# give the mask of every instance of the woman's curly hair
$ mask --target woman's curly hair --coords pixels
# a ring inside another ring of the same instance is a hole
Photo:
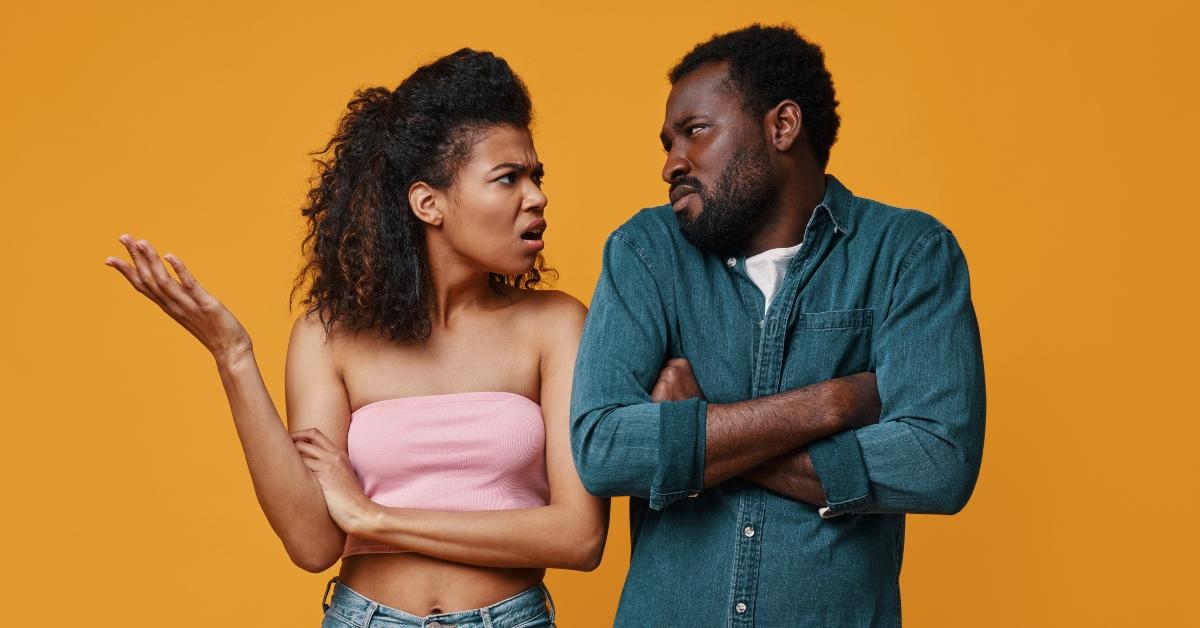
[[[393,341],[421,340],[429,336],[434,299],[423,225],[410,210],[407,191],[418,180],[443,191],[452,185],[458,169],[487,128],[505,125],[528,129],[531,121],[531,102],[526,87],[504,60],[491,53],[464,48],[418,69],[393,91],[378,86],[357,91],[330,142],[316,154],[317,173],[302,213],[308,220],[308,232],[301,246],[306,260],[293,286],[293,297],[308,284],[302,303],[308,316],[316,312],[327,331],[375,329]],[[533,268],[522,276],[491,275],[491,286],[535,287],[549,270],[540,254]]]

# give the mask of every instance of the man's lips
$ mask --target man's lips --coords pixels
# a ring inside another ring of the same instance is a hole
[[[674,205],[676,204],[687,195],[695,193],[696,191],[693,187],[686,185],[680,185],[671,189],[669,194],[670,202]]]

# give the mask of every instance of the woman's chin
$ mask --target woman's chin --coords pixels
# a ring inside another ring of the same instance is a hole
[[[498,265],[490,271],[494,274],[513,277],[517,277],[522,276],[531,271],[534,267],[536,258],[522,260],[521,263]]]

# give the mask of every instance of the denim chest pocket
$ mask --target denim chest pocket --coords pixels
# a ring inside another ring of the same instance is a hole
[[[781,390],[792,389],[838,377],[869,370],[871,366],[871,336],[874,312],[871,308],[833,311],[800,313],[796,318],[785,347],[785,358],[781,382]]]

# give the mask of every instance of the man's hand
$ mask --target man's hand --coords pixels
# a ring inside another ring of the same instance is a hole
[[[651,392],[651,400],[656,403],[667,401],[680,401],[693,398],[704,398],[703,394],[698,385],[688,360],[683,358],[674,358],[667,361],[658,378]]]
[[[808,455],[806,450],[802,449],[769,460],[741,474],[740,479],[753,483],[785,497],[819,507],[827,505],[825,491]]]
[[[805,448],[801,448],[768,460],[742,473],[739,477],[783,496],[817,506],[825,505],[826,495]],[[867,372],[837,378],[820,384],[827,398],[829,424],[837,431],[854,429],[877,423],[880,417],[881,405],[875,374]]]

